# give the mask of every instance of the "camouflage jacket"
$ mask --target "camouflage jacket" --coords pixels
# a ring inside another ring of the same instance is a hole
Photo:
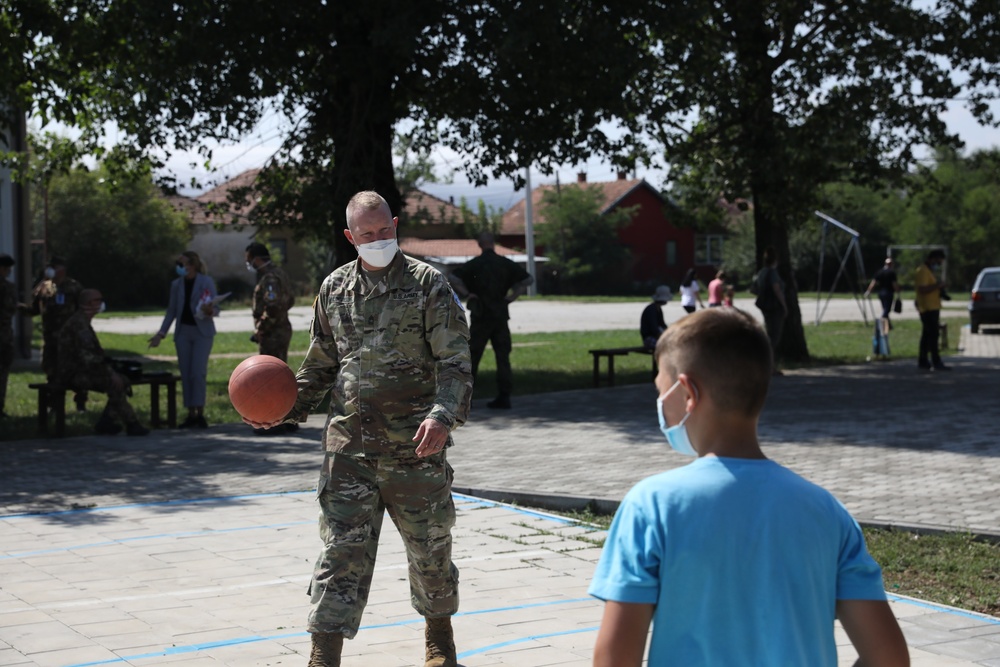
[[[58,333],[58,358],[59,362],[58,377],[61,382],[71,383],[75,377],[84,376],[91,380],[110,379],[113,371],[88,317],[82,310],[78,310],[69,319]]]
[[[301,422],[331,389],[330,413],[324,438],[326,451],[362,456],[411,454],[416,445],[412,440],[421,422],[428,416],[453,429],[467,420],[472,391],[472,382],[468,324],[460,302],[441,273],[426,264],[398,253],[381,283],[373,288],[369,287],[356,262],[340,267],[325,279],[314,304],[310,347],[297,375],[300,396],[287,420]]]
[[[13,340],[13,331],[12,326],[13,318],[17,311],[17,293],[15,285],[6,279],[0,278],[0,346],[12,344]]]
[[[79,294],[83,289],[82,285],[76,280],[66,277],[58,286],[52,280],[44,280],[34,288],[30,314],[36,315],[41,314],[42,320],[43,338],[52,339],[56,337],[64,325],[77,310]]]
[[[283,269],[269,263],[260,273],[252,298],[252,310],[255,326],[255,332],[259,335],[266,335],[271,331],[286,324],[288,320],[288,311],[294,304],[295,299],[291,283]]]

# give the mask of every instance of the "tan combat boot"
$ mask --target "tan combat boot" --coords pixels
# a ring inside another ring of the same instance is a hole
[[[457,667],[457,658],[450,616],[435,618],[427,618],[425,634],[426,655],[424,667]]]
[[[307,667],[340,667],[341,663],[341,655],[344,639],[342,634],[336,633],[312,633],[312,649]]]

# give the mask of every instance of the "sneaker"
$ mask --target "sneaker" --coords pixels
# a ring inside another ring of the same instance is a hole
[[[182,429],[192,428],[197,426],[197,417],[194,416],[190,416],[182,422],[178,427]]]
[[[918,370],[925,371],[930,371],[931,369],[931,365],[927,363],[918,363]]]
[[[208,428],[208,423],[206,419],[205,419],[203,415],[198,415],[194,420],[192,427],[202,429]]]

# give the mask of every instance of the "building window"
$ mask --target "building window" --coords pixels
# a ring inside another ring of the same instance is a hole
[[[694,239],[695,247],[695,264],[702,266],[718,266],[722,264],[722,258],[723,236],[716,234],[706,234],[704,235],[695,235]]]
[[[666,248],[666,262],[667,266],[677,266],[677,246],[675,241],[667,241]]]

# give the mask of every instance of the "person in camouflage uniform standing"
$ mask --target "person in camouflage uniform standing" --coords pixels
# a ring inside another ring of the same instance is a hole
[[[13,318],[17,311],[18,302],[15,285],[8,280],[11,270],[16,261],[8,254],[0,254],[0,418],[5,417],[5,402],[9,373],[14,357]]]
[[[282,269],[272,263],[268,248],[260,243],[252,243],[246,247],[246,260],[248,270],[254,271],[258,278],[252,297],[252,310],[254,321],[254,337],[259,347],[259,354],[274,356],[286,362],[292,331],[287,311],[294,305],[295,298],[290,280]]]
[[[482,232],[478,238],[481,255],[454,269],[451,276],[453,286],[457,292],[468,299],[467,303],[471,317],[471,347],[473,377],[477,376],[479,364],[487,344],[492,343],[496,361],[497,397],[486,405],[492,409],[510,409],[513,386],[513,376],[510,360],[512,341],[508,324],[509,314],[508,305],[524,293],[534,280],[524,268],[507,258],[496,254],[494,235],[489,232]]]
[[[307,625],[313,641],[309,667],[339,667],[343,640],[356,636],[370,589],[383,515],[387,510],[402,537],[408,554],[411,604],[425,619],[425,667],[457,667],[451,617],[458,609],[458,571],[451,559],[451,530],[456,518],[451,492],[453,472],[446,458],[446,448],[452,444],[450,432],[468,417],[472,383],[467,324],[461,304],[440,271],[399,252],[395,231],[397,222],[384,199],[373,191],[355,194],[347,207],[347,239],[358,248],[359,260],[339,268],[326,278],[315,301],[310,348],[297,374],[299,398],[284,422],[300,422],[332,391],[329,416],[324,436],[325,456],[318,488],[321,537],[324,543],[310,586],[312,606]],[[275,425],[250,423],[260,428]]]
[[[63,326],[77,310],[80,293],[84,289],[80,283],[67,275],[66,261],[58,257],[52,257],[45,271],[43,280],[34,288],[32,304],[26,312],[33,316],[41,315],[43,337],[42,368],[49,382],[55,381],[60,374],[60,366],[58,358],[58,335]],[[74,398],[78,411],[83,412],[87,401],[87,391],[78,391]]]
[[[125,422],[127,434],[131,436],[146,436],[150,431],[139,423],[127,397],[130,393],[130,385],[127,379],[113,370],[91,325],[91,320],[102,309],[103,297],[97,289],[83,289],[79,297],[78,308],[58,333],[57,341],[60,364],[58,380],[66,386],[75,390],[90,390],[106,393],[108,400],[104,410],[95,427],[97,434],[115,435],[122,430],[118,420]]]

